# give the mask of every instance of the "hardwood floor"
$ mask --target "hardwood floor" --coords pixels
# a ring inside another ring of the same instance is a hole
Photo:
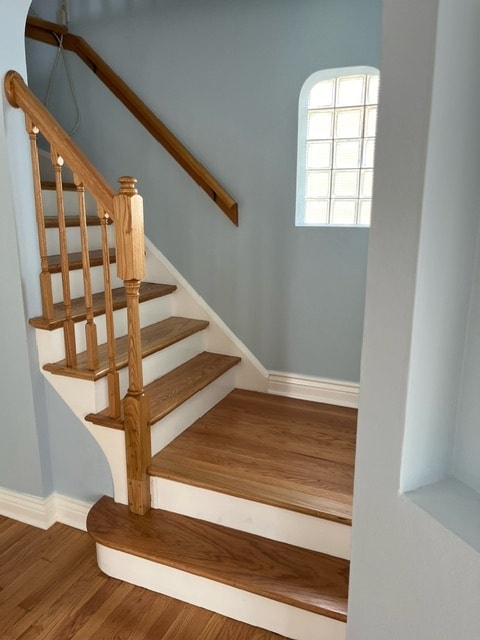
[[[281,636],[225,618],[219,615],[163,596],[108,577],[101,573],[96,564],[94,543],[86,533],[58,524],[47,531],[41,530],[0,516],[0,640],[114,640],[285,640]]]

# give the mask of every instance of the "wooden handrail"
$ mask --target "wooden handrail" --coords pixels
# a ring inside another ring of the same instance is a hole
[[[27,17],[25,36],[57,47],[61,38],[63,48],[77,54],[83,61],[151,134],[172,156],[219,207],[234,224],[238,226],[238,205],[229,194],[153,112],[108,65],[83,38],[70,33],[65,27],[33,17]]]
[[[88,159],[69,137],[34,94],[30,90],[19,73],[11,70],[5,75],[5,90],[9,103],[13,106],[23,110],[41,131],[48,131],[51,144],[55,148],[61,151],[62,157],[73,172],[78,175],[87,188],[109,213],[113,216],[113,201],[114,191]]]
[[[131,177],[120,178],[121,188],[116,194],[100,174],[26,85],[18,72],[10,71],[5,75],[5,91],[10,105],[23,110],[26,116],[26,127],[30,138],[37,224],[39,235],[39,246],[42,265],[41,284],[42,308],[50,321],[54,316],[52,283],[49,270],[37,140],[37,134],[41,133],[50,145],[51,162],[55,172],[55,184],[59,237],[63,303],[63,327],[66,367],[74,368],[77,361],[75,323],[72,311],[73,304],[70,279],[70,260],[63,192],[62,168],[65,163],[73,173],[79,208],[84,299],[85,303],[87,359],[90,367],[94,370],[98,364],[98,349],[90,275],[90,264],[86,223],[85,189],[95,198],[102,229],[102,249],[105,290],[105,318],[109,364],[108,382],[109,412],[116,419],[123,413],[124,420],[129,504],[133,512],[143,514],[150,508],[150,494],[147,470],[151,455],[150,439],[149,398],[144,394],[143,383],[139,296],[140,284],[145,272],[143,202],[135,187],[136,180]],[[110,216],[115,224],[115,248],[118,276],[124,281],[127,311],[129,389],[121,405],[119,379],[115,355],[115,343],[112,295],[110,279],[110,253],[106,229]]]

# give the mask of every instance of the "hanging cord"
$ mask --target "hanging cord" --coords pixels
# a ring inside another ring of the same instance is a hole
[[[57,52],[49,79],[46,96],[44,102],[46,107],[49,109],[50,100],[54,81],[58,68],[59,62],[61,58],[63,61],[70,90],[74,103],[76,115],[76,120],[72,129],[66,132],[72,137],[79,129],[81,121],[81,117],[77,98],[74,87],[67,56],[63,47],[63,34],[59,37],[54,32],[54,36],[58,43],[58,47]]]

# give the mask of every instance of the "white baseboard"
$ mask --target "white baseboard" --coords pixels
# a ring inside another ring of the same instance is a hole
[[[55,521],[84,531],[87,531],[86,523],[87,515],[94,503],[86,502],[59,494],[55,493],[54,495],[55,503]]]
[[[82,501],[56,493],[51,494],[45,498],[25,494],[0,487],[0,515],[43,529],[47,529],[57,522],[86,531],[86,517],[93,504]]]
[[[272,371],[269,373],[268,388],[269,393],[341,406],[358,408],[359,384],[350,382],[332,380],[287,373]]]

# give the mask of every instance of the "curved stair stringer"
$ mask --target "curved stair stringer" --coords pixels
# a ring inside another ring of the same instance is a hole
[[[157,247],[145,236],[146,262],[146,280],[153,282],[162,282],[176,285],[177,289],[172,300],[174,314],[203,319],[210,321],[206,336],[205,348],[210,351],[241,357],[241,361],[236,367],[236,386],[240,388],[255,391],[267,391],[269,375],[268,371],[248,348],[178,271]]]
[[[112,478],[115,502],[128,503],[127,495],[128,493],[126,469],[125,435],[123,430],[109,428],[93,424],[83,419],[87,414],[98,407],[102,407],[102,402],[99,398],[98,387],[95,382],[54,375],[42,369],[44,376],[95,440],[102,450],[109,466]],[[37,340],[42,339],[45,332],[36,329]]]

